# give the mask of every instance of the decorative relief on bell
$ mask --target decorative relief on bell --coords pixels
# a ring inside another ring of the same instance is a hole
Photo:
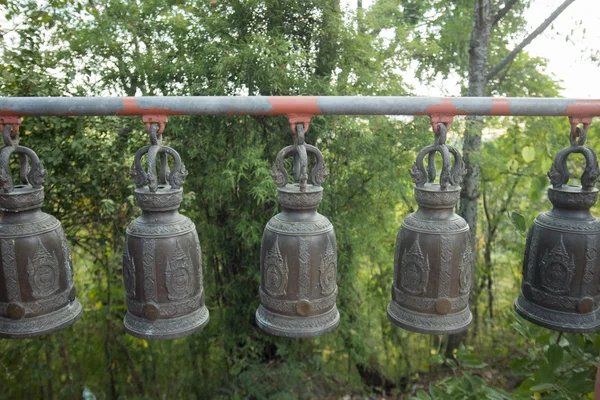
[[[321,264],[319,268],[320,276],[319,280],[321,287],[321,295],[328,295],[332,293],[336,288],[337,264],[337,257],[334,249],[328,237],[327,242],[327,246],[325,252],[321,257]]]
[[[0,337],[15,338],[26,338],[50,333],[70,325],[80,318],[82,310],[80,303],[76,300],[69,246],[60,223],[56,218],[42,212],[41,208],[44,198],[43,184],[46,171],[36,154],[30,149],[20,146],[18,134],[11,136],[12,125],[5,125],[3,132],[4,145],[0,150],[0,243],[0,269],[4,282],[0,284]],[[21,185],[14,185],[10,168],[10,155],[18,155],[19,161]]]
[[[473,253],[471,247],[469,236],[467,236],[467,241],[464,253],[461,262],[459,266],[459,293],[463,295],[471,293],[470,292],[472,284],[472,280],[474,265],[474,258]]]
[[[575,264],[573,256],[568,254],[563,241],[563,235],[560,235],[560,239],[552,250],[548,254],[548,249],[546,249],[538,267],[541,272],[541,283],[543,288],[551,292],[560,294],[569,292],[571,283],[575,269]]]
[[[286,296],[286,289],[288,281],[288,272],[287,261],[284,260],[279,250],[277,238],[275,242],[265,258],[265,281],[264,290],[270,295],[274,297]]]
[[[125,330],[134,336],[147,339],[170,339],[184,336],[200,330],[208,323],[209,314],[204,302],[204,291],[202,283],[202,255],[195,226],[190,219],[178,213],[178,208],[183,198],[182,186],[187,172],[177,152],[171,148],[162,145],[156,126],[151,126],[150,133],[151,145],[144,147],[137,152],[130,173],[136,185],[135,198],[143,213],[127,229],[127,237],[123,254],[123,272],[127,298],[127,313],[124,319]],[[141,159],[146,155],[147,171],[142,167]],[[168,167],[168,156],[173,158],[172,169]]]
[[[192,291],[192,279],[191,281],[192,269],[188,258],[181,248],[178,241],[176,240],[175,250],[169,259],[166,266],[165,270],[166,286],[168,294],[168,298],[171,300],[180,300],[189,296]]]
[[[62,252],[66,255],[64,263],[64,268],[66,272],[67,282],[69,286],[73,285],[73,278],[74,274],[73,269],[72,260],[66,237],[62,228],[62,225],[56,230],[56,234],[60,240],[60,244]]]
[[[123,268],[124,278],[126,293],[127,297],[134,298],[136,294],[135,291],[136,282],[135,277],[134,263],[129,253],[128,245],[126,241],[124,248],[123,257]]]
[[[428,281],[430,268],[428,258],[423,255],[419,242],[419,236],[418,234],[412,246],[408,252],[405,250],[402,259],[400,273],[401,278],[400,281],[401,287],[408,292],[414,294],[424,294],[425,292]]]
[[[39,239],[33,258],[29,258],[27,265],[27,277],[34,297],[39,298],[45,297],[55,292],[59,289],[59,268],[58,261],[55,254],[50,254],[43,245]],[[67,275],[70,271],[65,268],[65,272]]]
[[[337,286],[336,281],[337,263],[335,233],[329,220],[317,212],[317,208],[322,199],[322,186],[327,173],[321,152],[313,146],[304,143],[304,131],[299,126],[296,144],[282,149],[274,161],[271,174],[278,188],[278,197],[282,211],[268,222],[265,228],[261,245],[261,283],[259,291],[261,304],[255,314],[258,327],[271,334],[292,337],[305,337],[314,336],[334,330],[339,322],[339,313],[336,308]],[[288,176],[283,163],[284,157],[293,156],[293,184],[288,183]],[[307,168],[308,153],[316,156],[316,163],[309,175]]]
[[[155,244],[155,239],[144,238],[142,241],[142,245],[143,259],[142,263],[144,274],[144,295],[147,300],[154,301],[156,300],[156,289],[155,266],[154,260]]]
[[[464,168],[460,153],[455,149],[445,144],[446,128],[444,124],[438,124],[440,134],[436,138],[435,144],[424,148],[419,152],[410,173],[415,184],[414,195],[419,206],[418,210],[404,219],[398,233],[394,261],[394,281],[392,285],[392,299],[387,308],[388,319],[393,323],[405,329],[422,333],[437,334],[449,334],[466,330],[472,319],[468,304],[473,271],[473,254],[469,241],[469,228],[465,220],[453,212],[459,199]],[[442,168],[439,184],[433,183],[436,177],[435,161],[434,156],[437,151],[442,155]],[[450,166],[450,156],[454,156],[454,164]],[[428,167],[424,166],[424,159],[427,155]]]
[[[515,311],[526,319],[541,326],[560,331],[571,332],[592,332],[600,330],[600,288],[597,283],[600,276],[600,262],[597,258],[597,248],[600,237],[600,221],[591,214],[589,210],[597,201],[598,191],[594,186],[600,173],[596,153],[585,145],[587,131],[577,127],[577,136],[570,136],[571,146],[559,151],[548,173],[551,185],[548,189],[548,197],[553,206],[552,210],[538,215],[528,233],[523,263],[523,275],[522,292],[515,303]],[[587,162],[578,186],[569,184],[570,175],[567,166],[567,157],[574,153],[582,154]]]
[[[3,273],[5,281],[6,293],[9,301],[20,301],[21,299],[20,289],[18,279],[16,263],[14,251],[14,242],[9,239],[0,239],[0,249],[2,253],[2,259]]]

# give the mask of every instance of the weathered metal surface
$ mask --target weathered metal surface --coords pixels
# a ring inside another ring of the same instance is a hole
[[[150,114],[176,115],[286,115],[291,113],[314,115],[430,115],[434,114],[451,115],[542,116],[566,116],[581,117],[600,116],[600,99],[532,98],[455,97],[451,98],[433,97],[363,96],[253,96],[249,97],[217,96],[163,97],[0,97],[0,116],[40,116],[44,115],[73,116],[143,115]]]
[[[143,213],[127,229],[127,237],[123,254],[123,269],[126,292],[127,311],[124,321],[126,331],[134,336],[146,339],[172,339],[188,335],[201,329],[208,323],[209,314],[204,302],[204,293],[202,281],[202,259],[201,250],[195,226],[190,219],[178,213],[178,208],[183,198],[182,186],[187,173],[178,153],[170,147],[163,146],[157,133],[159,126],[153,123],[150,128],[151,144],[137,151],[131,170],[132,177],[136,185],[135,198]],[[167,154],[173,158],[173,169],[169,172]],[[145,155],[149,172],[144,169],[141,160]],[[160,160],[160,170],[157,176],[157,159]]]
[[[600,239],[600,221],[589,212],[590,208],[597,202],[598,190],[594,186],[600,173],[596,155],[593,150],[585,146],[586,130],[577,127],[578,137],[571,136],[571,146],[559,151],[548,174],[552,185],[548,189],[548,197],[553,205],[553,210],[539,214],[528,233],[523,264],[522,292],[515,303],[516,312],[533,323],[555,330],[567,332],[594,332],[600,330],[600,289],[598,282],[600,275],[600,258],[597,253]],[[570,174],[567,168],[567,157],[575,152],[585,156],[586,166],[580,179],[581,186],[569,185]]]
[[[43,185],[46,172],[35,152],[28,148],[18,145],[19,137],[13,126],[7,123],[3,129],[4,146],[0,150],[0,257],[0,337],[13,338],[26,338],[50,333],[70,325],[80,318],[82,310],[80,303],[76,300],[70,252],[61,224],[56,218],[41,211],[44,195]],[[10,169],[10,155],[19,155],[21,184],[14,185]]]
[[[270,334],[291,337],[311,337],[332,331],[339,323],[339,313],[336,307],[337,286],[336,282],[337,270],[336,239],[333,226],[328,219],[317,212],[317,208],[322,198],[323,189],[320,185],[324,182],[327,172],[321,152],[315,147],[304,143],[304,129],[301,123],[297,128],[298,135],[296,144],[282,149],[274,162],[271,174],[278,187],[278,196],[282,211],[267,223],[262,238],[260,267],[261,273],[260,293],[261,304],[256,313],[256,321],[259,327]],[[288,184],[288,175],[284,167],[283,159],[289,156],[294,156],[294,184]],[[315,155],[317,161],[310,175],[310,185],[307,164],[308,153]]]
[[[388,319],[393,323],[405,329],[421,333],[436,334],[448,334],[460,332],[467,329],[472,319],[469,307],[469,297],[473,278],[474,259],[469,240],[469,227],[465,220],[453,212],[460,196],[460,186],[464,173],[464,166],[460,153],[455,149],[445,144],[446,136],[446,125],[440,122],[437,126],[436,144],[425,147],[420,151],[410,172],[415,185],[414,194],[419,207],[417,211],[404,219],[397,238],[394,265],[394,281],[392,287],[392,299],[387,308]],[[435,158],[436,151],[442,155],[442,167],[439,184],[433,183],[436,177]],[[454,164],[450,166],[450,154],[454,155]],[[428,167],[424,165],[424,157],[428,155]]]

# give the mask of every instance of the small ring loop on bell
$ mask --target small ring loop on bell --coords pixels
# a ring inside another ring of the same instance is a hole
[[[160,313],[158,309],[155,305],[151,304],[145,304],[143,307],[143,314],[146,319],[151,320],[155,320],[159,318]]]
[[[14,303],[10,303],[7,308],[7,312],[9,317],[14,320],[17,320],[23,318],[25,314],[25,310],[24,309],[20,304]]]

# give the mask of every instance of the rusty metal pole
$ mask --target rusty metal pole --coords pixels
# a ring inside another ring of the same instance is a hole
[[[426,115],[453,116],[457,115],[530,116],[566,116],[580,118],[600,116],[600,99],[532,98],[450,97],[346,96],[266,96],[236,97],[232,96],[164,97],[0,97],[0,116],[61,116],[162,115],[287,115],[291,114],[326,115]]]

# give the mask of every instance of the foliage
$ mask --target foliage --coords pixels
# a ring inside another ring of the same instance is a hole
[[[330,174],[319,211],[334,223],[338,240],[338,305],[343,320],[335,333],[312,339],[292,340],[264,335],[254,324],[259,278],[258,264],[261,235],[266,221],[277,212],[276,191],[268,170],[278,150],[293,140],[286,119],[273,117],[170,117],[164,140],[179,151],[190,172],[181,211],[196,223],[203,248],[205,289],[212,320],[201,333],[169,342],[148,342],[125,335],[121,320],[125,311],[120,258],[126,225],[140,213],[132,197],[133,185],[127,174],[134,152],[148,141],[140,120],[135,118],[24,118],[20,143],[36,150],[48,170],[45,209],[63,222],[74,256],[78,296],[84,307],[84,319],[56,335],[28,340],[0,342],[0,385],[6,398],[98,396],[106,398],[236,398],[306,398],[371,393],[408,394],[421,398],[506,398],[539,394],[576,398],[589,393],[599,350],[596,335],[556,335],[515,318],[510,310],[519,289],[524,232],[538,212],[548,207],[545,174],[556,151],[567,144],[565,120],[536,118],[490,119],[482,156],[485,211],[481,213],[480,250],[473,301],[474,324],[468,344],[450,358],[443,357],[442,341],[396,329],[384,315],[391,285],[395,236],[402,218],[415,209],[408,171],[418,149],[432,141],[429,125],[425,118],[405,119],[382,117],[314,117],[306,137],[323,151]],[[138,95],[405,95],[410,89],[403,79],[405,69],[416,59],[423,75],[464,70],[471,2],[405,1],[377,2],[372,8],[343,13],[338,2],[312,0],[307,2],[262,0],[202,2],[170,1],[88,1],[54,0],[43,5],[25,0],[0,3],[13,27],[5,30],[0,59],[0,96]],[[544,61],[521,54],[506,75],[492,85],[492,94],[556,96],[559,84],[542,72]],[[494,40],[494,57],[501,58],[508,40],[523,30],[519,7]]]

